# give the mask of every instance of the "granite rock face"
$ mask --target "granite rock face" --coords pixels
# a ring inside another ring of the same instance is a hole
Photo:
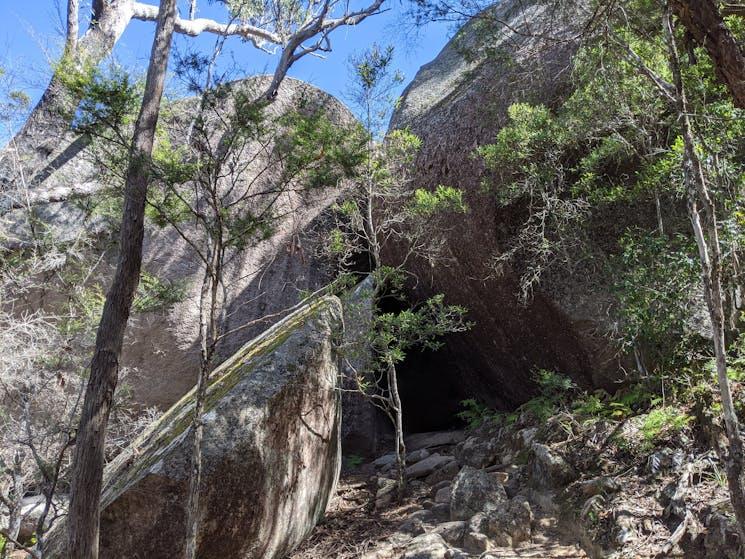
[[[437,381],[432,368],[450,372],[459,382],[446,385],[452,394],[449,402],[437,401],[437,407],[452,406],[442,413],[457,413],[457,400],[477,397],[491,405],[509,410],[535,394],[532,374],[536,366],[568,374],[581,386],[606,385],[617,368],[616,352],[606,340],[611,292],[609,278],[599,277],[589,262],[572,262],[572,272],[545,273],[531,300],[524,304],[519,300],[519,273],[509,264],[502,274],[495,273],[489,262],[507,250],[527,217],[527,208],[522,201],[501,208],[494,195],[483,188],[484,168],[473,153],[478,146],[493,143],[500,129],[508,122],[507,109],[516,102],[556,106],[570,93],[570,65],[576,46],[571,40],[554,40],[571,37],[581,17],[573,17],[570,1],[560,11],[548,6],[553,3],[517,0],[505,0],[490,10],[494,18],[475,19],[463,27],[433,61],[422,67],[404,93],[391,122],[391,130],[408,128],[423,141],[416,163],[417,185],[432,189],[441,184],[462,188],[470,213],[455,222],[448,234],[444,266],[431,267],[426,261],[408,264],[417,280],[410,293],[419,300],[442,292],[450,304],[465,305],[475,326],[470,332],[448,336],[446,349],[419,367],[423,373],[401,380],[402,397]],[[392,263],[399,262],[407,249],[396,245],[384,256]],[[600,230],[593,232],[593,241],[602,253],[604,240],[616,233]],[[618,216],[609,216],[602,224],[609,229],[623,224]],[[623,208],[618,211],[639,220],[648,217]]]
[[[282,317],[284,311],[298,303],[303,293],[314,292],[329,283],[336,274],[333,265],[321,256],[318,246],[331,224],[324,212],[343,195],[347,184],[334,184],[316,188],[295,188],[283,194],[273,207],[283,217],[275,222],[272,237],[254,244],[228,260],[224,277],[225,319],[221,329],[227,333],[218,347],[217,363],[227,358],[245,343]],[[129,321],[123,351],[121,366],[129,371],[128,380],[134,405],[168,409],[195,384],[199,361],[198,326],[198,304],[203,265],[191,246],[171,227],[159,227],[149,218],[146,222],[142,270],[182,292],[179,300],[159,310],[133,313]],[[92,147],[70,146],[69,152],[30,193],[37,223],[51,239],[77,247],[85,246],[88,261],[96,264],[87,283],[105,293],[116,265],[115,228],[96,206],[106,185],[95,163],[97,156]],[[269,119],[273,122],[292,111],[323,111],[326,118],[338,126],[352,126],[356,121],[350,111],[335,98],[299,80],[288,78],[282,85],[276,100],[269,108]],[[0,208],[0,247],[24,246],[31,233],[26,209],[7,211]],[[270,191],[277,177],[266,172],[266,154],[257,147],[256,154],[248,148],[238,178],[258,191]],[[188,122],[167,115],[161,124],[170,130],[174,145],[187,135]],[[233,89],[248,94],[261,89],[270,77],[258,76],[230,84]],[[39,301],[31,301],[28,311],[33,312],[44,305],[43,309],[57,315],[56,297],[65,297],[65,293],[56,294],[52,290]],[[198,106],[198,98],[179,100],[178,105],[187,114]],[[227,96],[219,110],[228,113],[231,96]],[[250,203],[260,205],[264,199],[257,195]]]
[[[267,559],[285,557],[306,537],[324,513],[337,481],[341,464],[340,433],[339,357],[337,348],[343,328],[341,304],[335,297],[324,297],[306,305],[244,346],[213,373],[204,414],[203,472],[197,557],[204,558]],[[141,557],[164,559],[183,555],[186,494],[188,490],[192,442],[191,421],[195,391],[190,392],[106,468],[102,495],[101,558]],[[64,525],[57,527],[59,535],[64,533]]]

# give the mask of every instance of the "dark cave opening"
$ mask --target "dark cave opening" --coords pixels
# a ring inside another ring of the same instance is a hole
[[[461,401],[473,396],[466,392],[446,350],[437,351],[413,349],[407,353],[405,360],[397,366],[399,391],[402,403],[404,431],[406,434],[463,428],[464,423],[457,415],[462,409]],[[400,300],[385,296],[379,306],[382,312],[398,312],[407,306]],[[446,336],[441,342],[447,343]]]
[[[465,424],[457,415],[462,409],[461,402],[472,395],[464,393],[455,368],[449,365],[449,360],[444,351],[423,351],[419,352],[411,352],[400,366],[398,371],[399,389],[402,403],[404,430],[406,434],[462,428]]]

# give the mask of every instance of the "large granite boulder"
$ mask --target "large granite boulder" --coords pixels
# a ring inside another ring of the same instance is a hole
[[[536,393],[531,374],[536,367],[558,370],[573,377],[582,386],[607,384],[617,367],[616,350],[607,343],[610,282],[591,271],[592,263],[577,259],[573,272],[547,273],[527,305],[519,301],[518,273],[512,268],[499,275],[489,266],[492,259],[507,250],[526,217],[526,208],[518,204],[500,208],[494,195],[482,188],[483,166],[473,154],[476,147],[493,142],[500,128],[507,122],[507,107],[516,102],[542,103],[554,107],[570,92],[571,58],[577,47],[570,38],[583,19],[562,3],[562,9],[555,9],[559,3],[517,0],[503,0],[482,17],[467,24],[433,61],[423,66],[406,89],[391,122],[391,130],[408,128],[422,139],[422,148],[416,161],[417,185],[432,188],[440,184],[462,188],[470,210],[467,216],[454,222],[448,236],[444,264],[433,268],[427,262],[411,262],[410,269],[418,279],[411,293],[419,299],[443,292],[448,303],[466,306],[475,325],[469,333],[448,336],[446,349],[401,378],[402,398],[432,387],[433,410],[453,416],[459,400],[476,397],[508,410]],[[399,262],[406,249],[396,245],[384,255],[391,262]],[[609,228],[622,225],[619,216],[607,216],[602,225]],[[611,236],[600,230],[592,242],[601,243]],[[624,208],[624,212],[642,220],[647,217]],[[437,395],[448,393],[447,402]],[[424,417],[428,410],[416,410]]]
[[[323,213],[344,192],[345,184],[332,184],[310,189],[299,186],[283,194],[273,207],[277,215],[283,216],[275,225],[273,235],[231,258],[225,269],[224,293],[225,319],[221,329],[227,333],[218,347],[218,362],[228,357],[250,339],[278,320],[306,294],[318,290],[333,278],[336,270],[321,255],[320,244],[331,223]],[[141,406],[167,409],[194,385],[199,361],[198,326],[198,302],[202,271],[201,263],[192,249],[173,228],[157,226],[147,219],[142,269],[164,284],[177,287],[181,294],[177,301],[157,311],[139,311],[135,308],[128,325],[121,365],[128,370],[127,383],[131,387],[132,401]],[[89,287],[99,286],[99,294],[104,294],[116,262],[116,230],[107,229],[107,218],[118,215],[117,210],[103,215],[105,207],[101,202],[103,183],[94,148],[74,141],[55,164],[43,173],[47,177],[30,192],[36,230],[79,253],[86,253],[93,271],[86,277]],[[279,119],[290,110],[322,110],[330,121],[341,126],[352,126],[357,122],[348,109],[333,97],[303,82],[289,78],[281,86],[277,99],[270,107],[271,118]],[[21,246],[29,239],[31,222],[24,207],[9,211],[0,210],[0,249]],[[176,113],[189,115],[198,105],[198,99],[185,99],[163,113],[163,124],[175,139],[185,138],[190,124],[189,119],[172,117]],[[273,174],[265,172],[264,155],[252,160],[252,150],[246,150],[246,162],[237,178],[247,183],[256,181],[256,189],[271,190]],[[29,313],[43,306],[52,314],[62,315],[69,295],[51,279],[49,290],[28,301]],[[245,90],[248,94],[262,90],[268,77],[259,76],[231,84],[232,88]],[[71,347],[89,359],[91,349],[72,342]],[[67,256],[60,254],[61,267]],[[229,95],[222,103],[231,103]]]
[[[341,305],[337,297],[324,297],[306,305],[244,346],[213,373],[203,419],[205,423],[197,557],[204,558],[268,559],[284,557],[296,547],[322,517],[337,482],[340,466],[340,394],[336,387],[340,371],[337,348],[343,329]],[[150,559],[166,559],[183,555],[186,494],[189,482],[194,390],[186,395],[106,468],[102,495],[101,558],[146,557]],[[64,533],[64,525],[56,527],[58,536]]]
[[[381,424],[387,420],[363,392],[359,382],[373,382],[370,364],[372,353],[369,344],[369,333],[372,323],[375,303],[372,277],[368,276],[353,289],[349,291],[343,299],[345,329],[342,356],[342,447],[347,456],[372,457],[377,453],[381,436],[387,425]]]

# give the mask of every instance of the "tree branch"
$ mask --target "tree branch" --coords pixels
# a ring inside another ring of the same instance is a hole
[[[198,18],[191,20],[187,20],[177,17],[175,24],[175,32],[191,36],[197,36],[205,32],[225,36],[239,36],[252,41],[257,47],[260,42],[267,42],[277,45],[283,44],[283,38],[276,33],[246,23],[220,23],[214,20],[205,18]],[[157,21],[158,6],[136,2],[132,3],[132,18],[144,21]]]

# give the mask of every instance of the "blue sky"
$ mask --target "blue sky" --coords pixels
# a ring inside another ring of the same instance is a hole
[[[405,24],[403,15],[404,7],[399,0],[389,0],[389,11],[366,20],[357,27],[337,29],[332,36],[333,51],[323,60],[307,56],[292,68],[290,75],[307,81],[341,98],[344,96],[348,74],[348,57],[375,42],[383,45],[392,44],[396,45],[396,65],[405,75],[404,85],[410,81],[420,66],[434,58],[447,41],[451,31],[445,24],[431,24],[415,33]],[[0,0],[0,63],[13,72],[17,79],[17,85],[25,89],[35,102],[41,94],[50,74],[50,63],[59,54],[62,41],[62,20],[66,0]],[[135,71],[142,71],[146,64],[151,48],[154,23],[132,21],[113,52],[118,62]],[[235,63],[240,69],[235,77],[271,71],[274,66],[272,57],[258,51],[236,38],[227,40],[222,62],[224,68]],[[216,40],[214,35],[206,34],[197,38],[177,37],[176,47],[182,49],[190,47],[210,53]],[[201,0],[199,15],[224,20],[224,8]],[[82,0],[81,17],[88,12],[90,1]],[[188,2],[180,0],[182,14],[186,15]],[[155,4],[158,0],[141,0]],[[81,31],[86,23],[81,20]]]

